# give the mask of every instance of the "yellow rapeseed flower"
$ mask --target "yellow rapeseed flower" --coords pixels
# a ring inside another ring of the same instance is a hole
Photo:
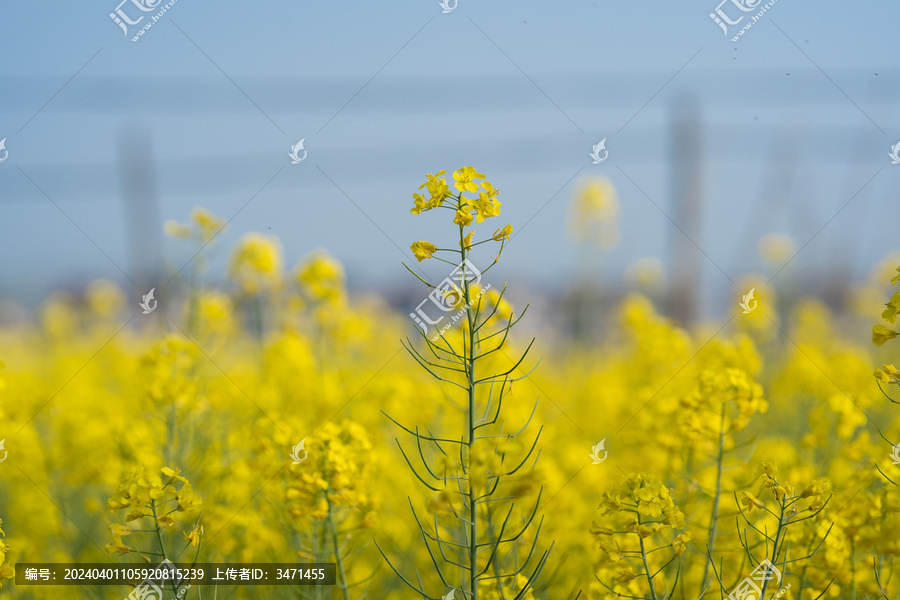
[[[419,262],[432,257],[434,252],[437,250],[437,246],[429,242],[422,240],[413,243],[410,248],[416,258]]]
[[[681,556],[685,552],[688,542],[690,542],[692,538],[691,532],[685,532],[680,534],[672,541],[671,545],[676,556]]]
[[[873,344],[880,347],[887,341],[897,337],[899,335],[897,331],[888,328],[882,325],[877,325],[873,327]]]
[[[14,576],[14,570],[11,564],[7,560],[7,555],[9,551],[9,546],[3,541],[4,533],[2,529],[0,529],[0,587],[2,587],[2,581],[5,579],[12,579]],[[0,520],[0,525],[2,525],[2,520]]]
[[[453,223],[460,225],[464,227],[471,225],[473,221],[473,215],[469,212],[468,207],[466,207],[456,211]]]
[[[488,182],[484,182],[481,186],[487,186],[487,191],[480,192],[478,198],[472,201],[472,205],[476,212],[477,222],[480,223],[486,218],[497,216],[500,214],[501,203],[495,198],[499,192]]]
[[[476,179],[484,179],[485,175],[477,172],[474,167],[469,166],[458,169],[452,174],[455,181],[455,186],[459,192],[468,192],[475,193],[478,189],[478,183],[475,182]]]
[[[752,494],[748,492],[742,492],[743,497],[740,503],[745,506],[749,509],[754,508],[765,508],[765,505],[757,498]]]
[[[883,365],[883,370],[877,369],[874,373],[875,377],[883,383],[888,384],[896,384],[900,385],[900,371],[897,370],[893,364],[887,365]]]
[[[885,304],[886,308],[881,317],[887,322],[896,323],[898,313],[900,313],[900,292],[895,292],[892,296],[890,301]]]
[[[442,170],[434,174],[428,174],[426,182],[419,186],[419,190],[426,187],[430,197],[426,199],[424,195],[416,193],[413,194],[414,202],[414,206],[409,212],[416,214],[441,206],[446,198],[448,198],[452,195],[449,188],[443,176],[446,172]]]
[[[199,545],[203,532],[203,526],[194,525],[189,533],[183,532],[185,540],[189,542],[191,546],[196,547]]]
[[[492,239],[496,241],[500,241],[509,240],[513,230],[512,224],[508,224],[502,228],[498,228],[493,234]]]

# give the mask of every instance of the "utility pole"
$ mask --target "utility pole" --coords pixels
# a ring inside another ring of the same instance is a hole
[[[117,146],[120,186],[128,251],[129,274],[134,281],[136,288],[135,293],[146,294],[152,288],[159,288],[164,281],[162,263],[162,225],[159,214],[155,160],[151,135],[143,127],[120,130]],[[156,298],[160,297],[162,290],[157,289]]]
[[[674,102],[671,108],[670,162],[671,166],[670,187],[672,198],[672,219],[679,226],[670,228],[671,277],[668,296],[669,312],[682,326],[690,326],[698,313],[700,274],[702,263],[701,243],[703,198],[701,122],[697,102],[690,98],[682,98]]]

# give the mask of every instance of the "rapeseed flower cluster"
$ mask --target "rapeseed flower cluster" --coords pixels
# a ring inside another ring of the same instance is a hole
[[[602,492],[600,506],[606,519],[600,525],[595,521],[589,531],[599,539],[600,558],[597,564],[597,580],[614,598],[616,594],[633,595],[650,593],[655,597],[658,584],[654,577],[662,568],[684,553],[691,538],[690,531],[684,531],[684,515],[675,504],[672,491],[657,479],[644,473],[628,474],[611,492]]]
[[[4,539],[5,534],[3,532],[2,528],[0,528],[0,588],[4,579],[13,579],[15,573],[13,567],[8,560],[7,556],[10,550],[9,546],[5,544]],[[2,520],[0,520],[0,526],[2,526]]]
[[[885,305],[885,309],[882,314],[882,319],[886,322],[892,324],[896,323],[898,314],[900,314],[900,291],[893,293],[890,300]],[[881,346],[888,341],[897,337],[900,333],[896,330],[879,324],[873,327],[873,343],[877,346]],[[898,274],[891,279],[891,284],[900,287],[900,267],[897,267]]]
[[[144,532],[152,531],[158,535],[151,540],[155,543],[163,544],[163,534],[178,525],[176,517],[180,518],[182,527],[188,527],[191,532],[183,534],[192,546],[198,546],[202,532],[202,526],[194,522],[202,507],[202,501],[186,478],[180,476],[180,470],[164,467],[160,469],[161,476],[157,474],[146,474],[143,466],[131,472],[108,501],[107,508],[114,512],[128,510],[123,523],[112,523],[108,528],[114,540],[106,545],[107,552],[121,555],[135,553],[151,563],[151,555],[161,555],[168,559],[164,546],[151,549],[141,549],[123,542],[123,538],[137,531]]]
[[[413,193],[414,205],[410,212],[417,215],[437,208],[445,208],[453,211],[453,223],[459,226],[460,232],[476,223],[480,224],[487,218],[499,216],[502,203],[497,199],[500,191],[473,167],[469,166],[454,171],[452,175],[457,193],[453,193],[446,181],[446,171],[441,170],[436,173],[427,175],[427,179],[418,189],[425,189],[428,194]],[[478,245],[493,241],[508,241],[513,231],[512,225],[506,225],[496,229],[489,238],[478,242],[473,242],[474,231],[460,235],[459,248],[466,252]],[[433,257],[439,246],[427,241],[420,240],[413,243],[410,248],[416,258],[419,262]],[[478,194],[475,198],[464,194]]]

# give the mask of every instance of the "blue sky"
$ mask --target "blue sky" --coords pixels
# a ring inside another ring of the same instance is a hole
[[[789,269],[815,275],[843,267],[861,277],[898,244],[896,225],[900,165],[892,165],[887,153],[900,139],[900,78],[895,40],[900,5],[885,0],[865,4],[780,0],[735,44],[708,18],[717,2],[476,2],[460,0],[456,9],[443,15],[437,1],[395,2],[179,1],[135,44],[108,17],[117,3],[96,0],[39,7],[22,0],[0,4],[0,34],[7,58],[0,65],[0,139],[5,138],[9,157],[0,167],[0,297],[33,299],[54,288],[104,276],[127,285],[119,269],[131,271],[120,174],[122,148],[153,165],[159,220],[183,220],[199,204],[232,222],[220,241],[219,263],[240,234],[255,230],[280,236],[288,265],[321,246],[344,262],[354,287],[374,289],[409,282],[400,260],[410,261],[409,243],[450,234],[442,215],[410,216],[411,195],[427,172],[473,164],[502,190],[502,220],[521,230],[507,249],[498,276],[557,291],[574,278],[581,249],[566,235],[567,205],[578,178],[593,175],[611,178],[621,202],[621,243],[602,257],[604,281],[617,285],[627,264],[647,256],[668,262],[668,240],[678,233],[672,223],[672,160],[681,142],[672,135],[672,109],[680,101],[696,107],[701,123],[704,216],[696,242],[704,254],[702,281],[707,294],[731,290],[728,279],[761,268],[755,244],[766,232],[786,233],[804,248]],[[190,255],[176,243],[154,233],[152,250],[178,266]],[[587,153],[605,137],[610,159],[594,166]],[[304,137],[308,160],[292,166],[287,152]],[[445,276],[440,266],[423,263],[422,268],[436,279]],[[730,2],[722,10],[740,15]]]

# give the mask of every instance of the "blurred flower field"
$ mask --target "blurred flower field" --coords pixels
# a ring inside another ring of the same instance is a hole
[[[776,564],[784,578],[765,591],[765,598],[900,598],[892,561],[900,555],[900,470],[889,455],[900,434],[896,363],[900,350],[894,329],[900,302],[897,260],[886,260],[855,290],[852,304],[839,314],[812,297],[781,301],[778,287],[753,274],[743,283],[756,289],[757,309],[744,315],[737,304],[724,322],[707,321],[687,330],[663,316],[648,297],[635,293],[614,306],[601,306],[606,334],[591,345],[538,334],[535,345],[507,325],[525,310],[504,299],[501,251],[516,252],[510,229],[480,224],[501,212],[496,190],[474,170],[454,172],[455,196],[439,172],[423,184],[429,197],[416,195],[413,213],[436,209],[457,198],[449,240],[412,243],[418,261],[433,259],[441,244],[493,266],[481,282],[493,285],[484,295],[485,331],[506,333],[483,362],[488,372],[511,373],[487,393],[437,380],[401,342],[424,351],[425,341],[409,318],[377,297],[348,295],[343,267],[321,249],[288,266],[277,238],[249,231],[229,250],[229,281],[209,283],[202,257],[192,262],[168,290],[158,289],[159,309],[146,316],[114,283],[95,281],[80,296],[62,292],[47,299],[29,321],[0,329],[0,431],[9,457],[0,466],[0,594],[15,598],[125,598],[126,587],[16,587],[10,580],[15,562],[155,563],[165,556],[179,562],[336,562],[339,584],[333,587],[193,587],[186,598],[291,598],[342,599],[419,597],[391,567],[436,599],[457,588],[456,600],[475,599],[469,580],[425,533],[466,541],[468,533],[453,524],[472,489],[494,492],[491,503],[472,510],[491,535],[523,530],[501,553],[489,544],[470,558],[487,573],[474,590],[483,599],[724,598],[765,558]],[[484,404],[502,388],[503,402],[494,442],[460,447],[459,455],[422,447],[421,439],[462,440],[471,411],[466,399]],[[196,208],[187,223],[169,222],[165,231],[191,253],[214,242],[225,221]],[[497,491],[488,489],[507,456],[528,457],[528,468],[512,473]],[[574,210],[615,213],[615,204],[595,189]],[[430,460],[463,475],[471,489],[440,475],[421,481]],[[444,334],[449,344],[471,344],[464,326],[471,314]],[[609,457],[593,465],[589,450],[603,438]],[[295,465],[289,453],[303,439],[309,457]],[[587,219],[579,218],[579,240],[589,236]],[[608,239],[610,223],[601,215],[599,229]],[[529,424],[523,439],[507,437]],[[526,558],[532,567],[511,576]],[[875,344],[858,342],[872,330]]]

